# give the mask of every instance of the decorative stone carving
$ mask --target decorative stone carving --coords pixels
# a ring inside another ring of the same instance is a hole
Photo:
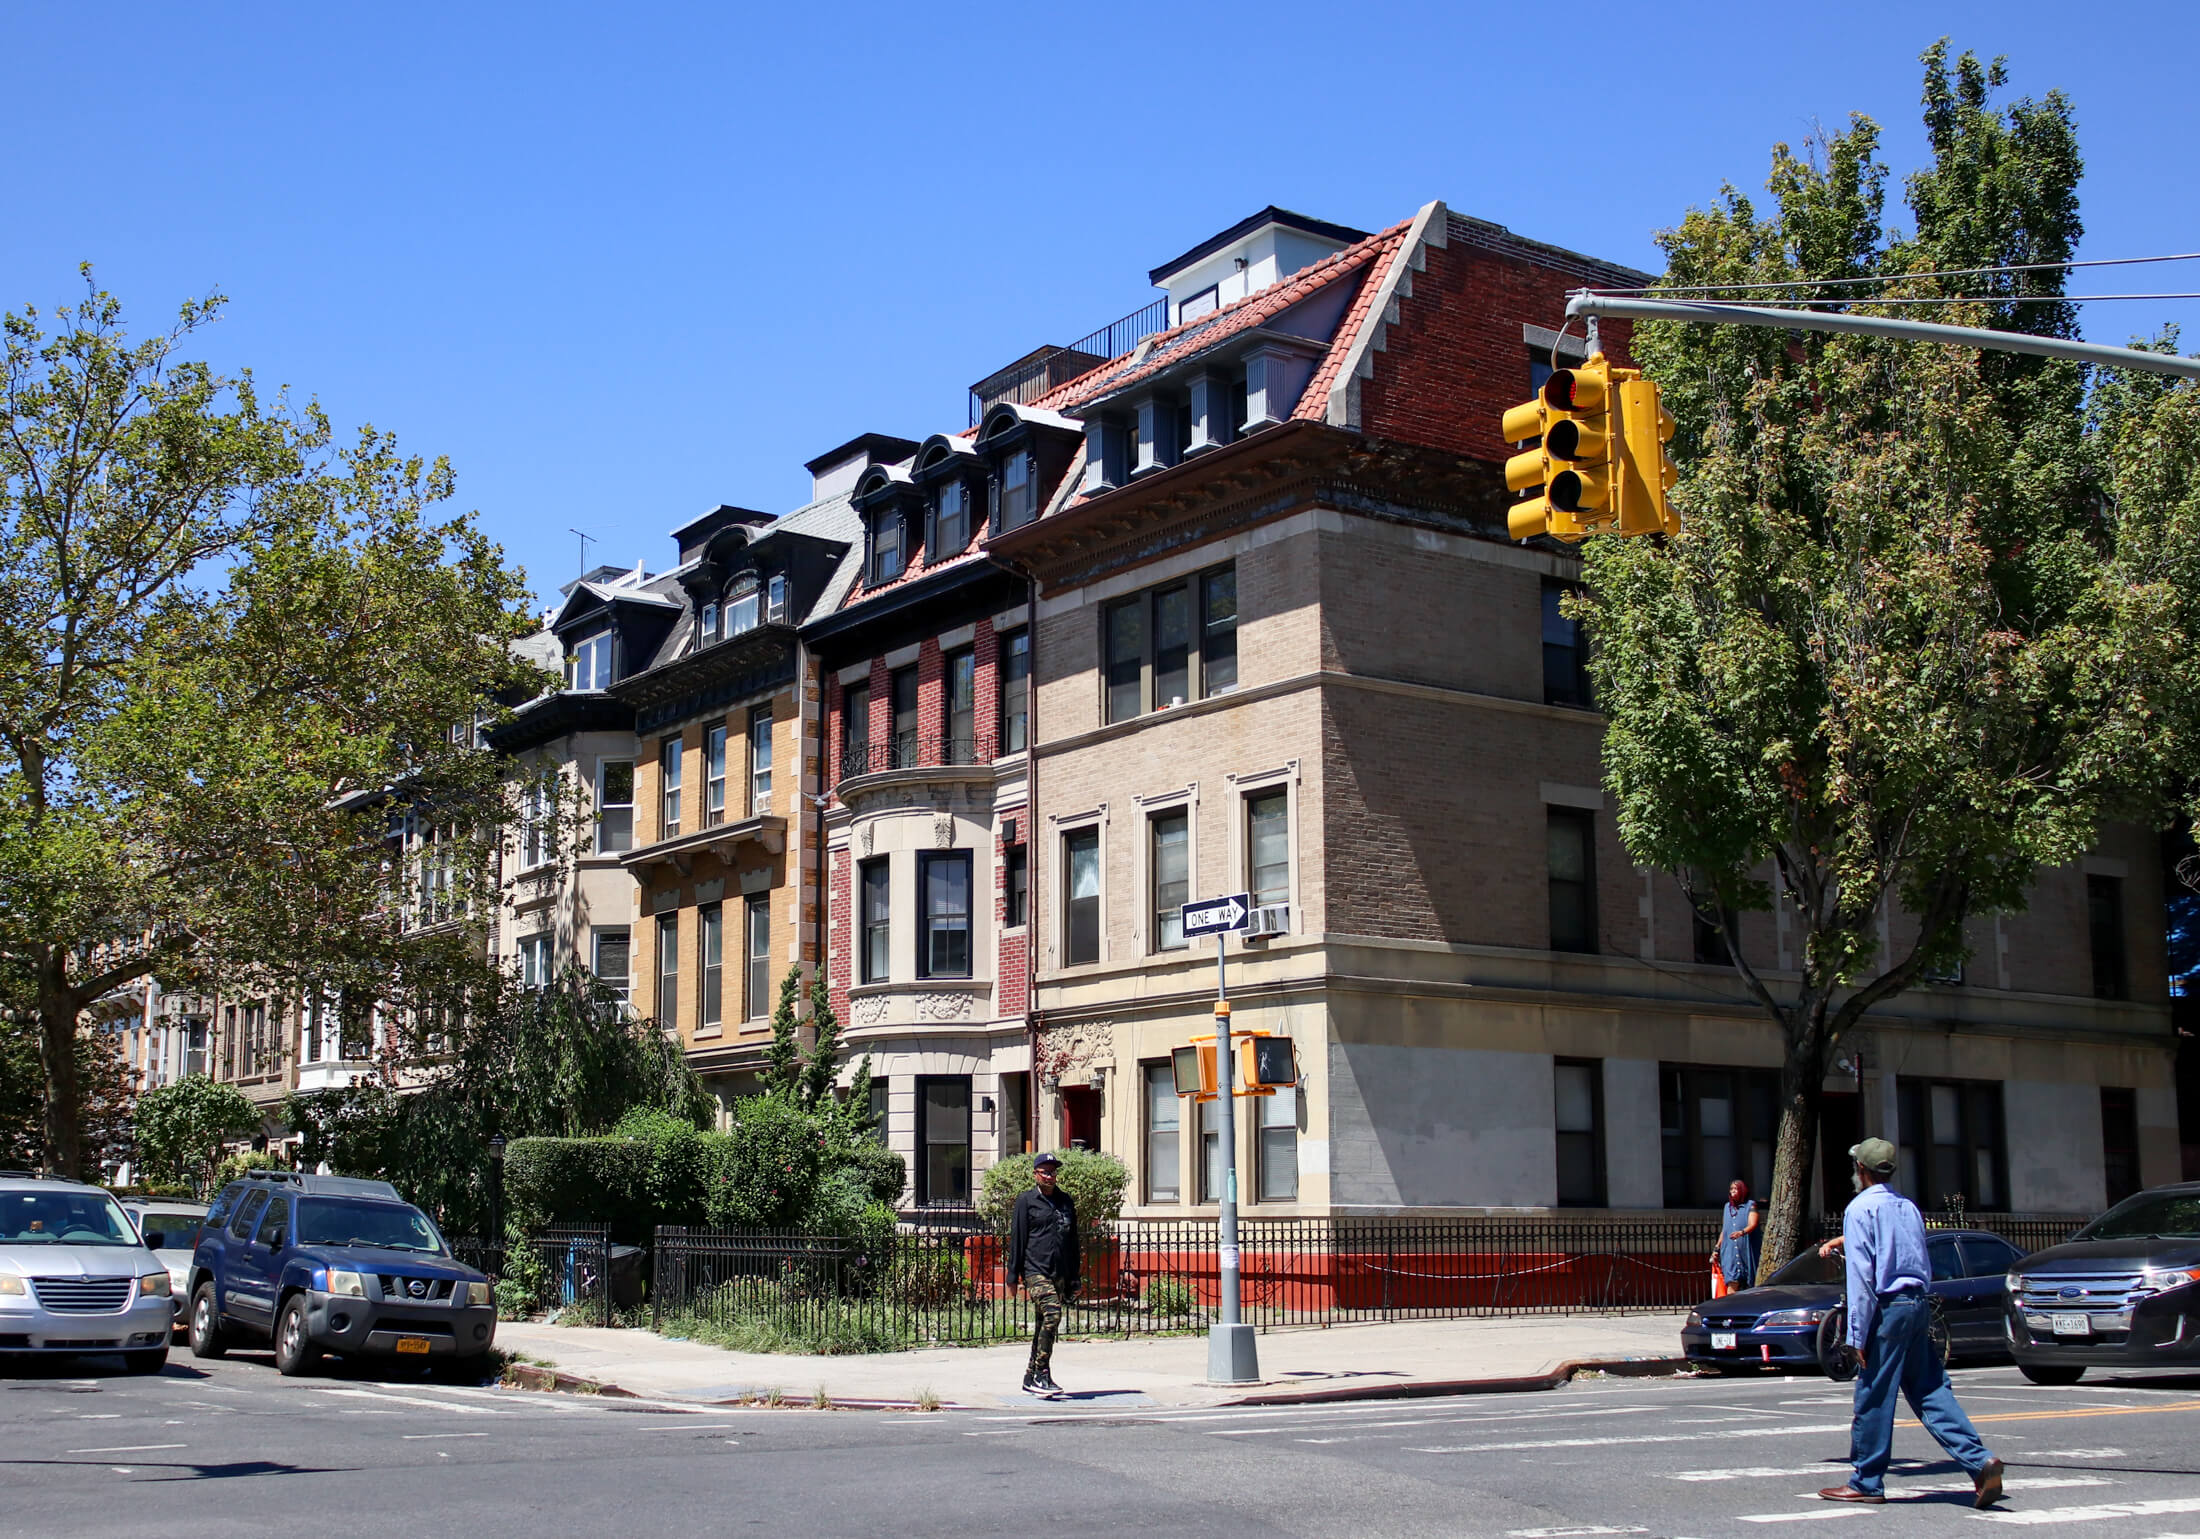
[[[870,996],[856,999],[851,1006],[850,1014],[852,1023],[858,1026],[875,1025],[885,1020],[887,1013],[888,1001],[886,996]]]
[[[921,994],[915,998],[915,1014],[920,1020],[937,1021],[954,1021],[970,1019],[974,997],[968,992],[941,991]]]
[[[955,822],[951,813],[943,807],[935,810],[934,821],[934,831],[935,847],[943,850],[952,848],[954,843],[955,829]]]
[[[859,827],[859,842],[861,855],[866,858],[870,857],[874,850],[875,824],[867,819]]]
[[[1057,1080],[1076,1077],[1077,1073],[1096,1065],[1112,1067],[1114,1060],[1113,1022],[1102,1020],[1047,1026],[1038,1039],[1035,1065],[1043,1080]]]

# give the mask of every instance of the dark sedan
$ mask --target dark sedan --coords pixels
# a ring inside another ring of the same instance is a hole
[[[2074,1384],[2088,1368],[2200,1368],[2200,1182],[2147,1190],[2118,1204],[2065,1243],[2022,1258],[2007,1278],[2006,1327],[2011,1352],[2024,1376],[2037,1384]]]
[[[1822,1259],[1813,1245],[1788,1262],[1765,1283],[1698,1306],[1690,1312],[1682,1333],[1683,1351],[1691,1362],[1724,1370],[1752,1367],[1808,1367],[1844,1378],[1853,1375],[1853,1358],[1845,1355],[1845,1266],[1840,1252]],[[1927,1290],[1934,1303],[1933,1335],[1943,1357],[2005,1353],[2002,1318],[2006,1272],[2022,1252],[1995,1234],[1972,1230],[1939,1230],[1927,1237],[1933,1276]]]

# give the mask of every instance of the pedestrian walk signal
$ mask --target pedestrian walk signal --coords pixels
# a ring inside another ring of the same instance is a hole
[[[1293,1040],[1283,1036],[1253,1035],[1244,1038],[1241,1046],[1243,1079],[1248,1088],[1257,1091],[1271,1091],[1277,1088],[1295,1086],[1298,1080]]]
[[[1217,1095],[1217,1075],[1214,1043],[1210,1040],[1204,1044],[1177,1047],[1172,1050],[1172,1065],[1176,1096],[1212,1099]]]
[[[1680,526],[1665,497],[1678,474],[1664,446],[1675,428],[1672,415],[1663,408],[1658,386],[1636,370],[1612,368],[1600,351],[1575,368],[1554,370],[1533,399],[1507,410],[1500,421],[1507,442],[1534,444],[1505,461],[1505,480],[1509,492],[1541,491],[1508,510],[1508,532],[1519,541],[1546,534],[1571,544],[1608,529],[1626,536],[1654,533],[1679,534]]]
[[[1233,1042],[1236,1072],[1232,1092],[1239,1097],[1272,1095],[1276,1089],[1297,1085],[1298,1075],[1292,1038],[1261,1033],[1238,1034]],[[1216,1100],[1220,1094],[1215,1039],[1208,1038],[1172,1049],[1171,1062],[1176,1095],[1201,1101]]]

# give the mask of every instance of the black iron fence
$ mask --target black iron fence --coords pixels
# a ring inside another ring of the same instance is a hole
[[[612,1245],[609,1229],[604,1225],[567,1224],[550,1226],[517,1247],[491,1238],[461,1237],[449,1241],[455,1259],[484,1273],[492,1282],[500,1310],[514,1314],[551,1310],[571,1310],[606,1325],[613,1323],[615,1308],[637,1308],[645,1292],[643,1248]]]
[[[1170,301],[1163,296],[1067,346],[1041,348],[974,385],[970,390],[969,422],[974,428],[988,408],[1000,401],[1028,403],[1134,347],[1139,342],[1169,328]]]
[[[1260,1328],[1438,1317],[1679,1309],[1706,1297],[1715,1218],[1642,1220],[1469,1218],[1421,1220],[1251,1219],[1239,1227],[1242,1318]],[[707,1334],[753,1348],[859,1351],[1007,1339],[1029,1329],[1029,1302],[1005,1274],[1001,1242],[994,1234],[947,1227],[907,1230],[865,1241],[811,1234],[666,1228],[657,1231],[652,1314],[658,1327],[676,1334]],[[1075,1332],[1128,1334],[1201,1329],[1214,1318],[1219,1298],[1220,1248],[1213,1220],[1130,1221],[1088,1242],[1081,1285],[1064,1326]]]
[[[997,756],[994,735],[985,732],[956,736],[913,732],[897,733],[879,742],[851,741],[844,747],[840,779],[892,770],[944,765],[967,765],[990,761]]]

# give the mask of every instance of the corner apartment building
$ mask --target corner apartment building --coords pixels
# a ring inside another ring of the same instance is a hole
[[[1168,326],[1130,351],[980,423],[973,449],[1016,418],[1082,430],[1057,476],[1035,459],[1037,518],[989,532],[987,555],[1033,582],[1027,856],[1037,1127],[1119,1152],[1134,1170],[1133,1213],[1197,1212],[1217,1200],[1221,1165],[1214,1124],[1170,1092],[1168,1050],[1211,1028],[1212,946],[1186,946],[1172,913],[1183,901],[1245,890],[1276,922],[1231,959],[1237,1026],[1291,1037],[1304,1082],[1239,1119],[1241,1194],[1254,1214],[1359,1214],[1715,1206],[1733,1175],[1769,1182],[1779,1043],[1669,881],[1634,868],[1618,841],[1598,762],[1602,723],[1584,686],[1579,639],[1557,605],[1580,565],[1565,547],[1507,539],[1498,417],[1581,345],[1551,329],[1572,287],[1641,284],[1646,277],[1433,205],[1372,236],[1269,209],[1156,270]],[[2177,1175],[2176,1119],[2150,836],[2116,829],[2083,868],[2044,873],[2027,912],[1977,923],[1972,967],[1879,1008],[1828,1091],[1824,1148],[1883,1133],[1908,1149],[1912,1191],[1930,1203],[1958,1193],[1974,1209],[2089,1211],[2124,1187]],[[1794,966],[1791,925],[1776,913],[1752,917],[1737,940],[1776,980]],[[1607,324],[1604,349],[1624,362],[1628,329]]]

